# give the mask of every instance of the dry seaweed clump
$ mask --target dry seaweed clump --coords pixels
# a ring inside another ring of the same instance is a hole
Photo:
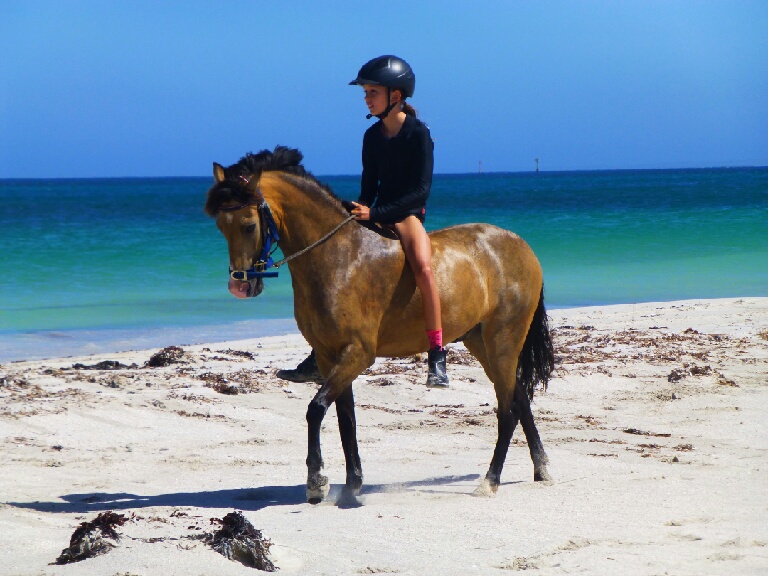
[[[81,363],[76,363],[72,365],[72,369],[87,370],[99,370],[103,371],[110,370],[114,370],[133,369],[137,368],[137,364],[126,365],[114,360],[108,360],[90,365],[85,365]]]
[[[470,366],[477,366],[480,364],[471,353],[465,350],[449,347],[447,353],[447,362],[449,363]]]
[[[264,370],[252,370],[242,369],[238,371],[230,373],[226,375],[220,373],[208,372],[197,374],[196,377],[206,382],[205,386],[210,388],[222,394],[233,395],[257,392],[262,387],[258,376],[265,376]]]
[[[236,385],[230,383],[229,379],[222,374],[218,373],[207,372],[197,375],[197,377],[206,382],[205,386],[211,388],[217,392],[228,395],[238,395],[242,390]]]
[[[273,572],[277,569],[268,557],[271,542],[263,537],[261,531],[254,528],[252,524],[239,512],[231,512],[222,519],[212,518],[211,523],[221,524],[221,529],[210,535],[206,539],[213,549],[230,560],[239,562],[246,566],[265,571]]]
[[[64,549],[54,563],[60,565],[84,560],[107,552],[116,546],[111,540],[117,542],[120,538],[119,534],[115,531],[115,527],[123,525],[128,519],[122,515],[110,511],[99,514],[93,521],[81,523],[71,537],[69,547]]]
[[[162,367],[181,362],[184,358],[184,351],[182,348],[175,346],[169,346],[152,355],[146,363],[146,367]]]

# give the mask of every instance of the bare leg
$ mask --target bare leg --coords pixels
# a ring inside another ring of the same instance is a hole
[[[415,281],[422,297],[425,325],[427,332],[442,331],[441,313],[439,293],[431,266],[431,241],[422,224],[415,216],[410,216],[401,222],[395,225],[408,262],[413,272]],[[446,373],[446,353],[444,349],[436,347],[429,351],[427,387],[444,388],[450,383]]]
[[[421,293],[423,302],[426,330],[442,330],[440,301],[431,263],[431,241],[421,221],[413,215],[394,225],[399,236],[408,262],[414,274],[415,281]]]

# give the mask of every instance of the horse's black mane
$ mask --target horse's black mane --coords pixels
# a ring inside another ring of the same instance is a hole
[[[271,171],[279,171],[294,175],[315,184],[331,197],[335,199],[347,207],[348,203],[338,198],[328,186],[322,183],[302,165],[303,155],[299,150],[282,146],[276,146],[275,151],[263,150],[256,154],[250,152],[244,156],[235,164],[224,168],[225,180],[216,184],[209,190],[205,207],[205,212],[211,216],[216,216],[223,205],[229,202],[245,203],[255,200],[247,188],[244,183],[252,178],[260,178],[262,172]]]

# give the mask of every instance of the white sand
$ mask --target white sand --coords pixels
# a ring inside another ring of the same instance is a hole
[[[304,503],[306,440],[305,410],[317,387],[313,384],[287,384],[273,377],[274,369],[294,366],[310,350],[298,335],[185,348],[186,362],[161,368],[142,367],[157,350],[0,365],[0,575],[230,575],[258,573],[212,551],[197,535],[216,529],[209,521],[238,509],[273,542],[271,558],[283,574],[505,574],[525,570],[527,574],[768,574],[768,297],[560,310],[550,313],[559,363],[547,392],[538,391],[533,407],[556,484],[545,486],[532,482],[532,467],[521,429],[516,430],[498,493],[489,499],[471,496],[488,467],[496,437],[493,388],[478,365],[449,364],[450,390],[425,389],[425,367],[410,360],[381,360],[355,383],[359,438],[365,481],[358,508],[335,502],[346,473],[333,409],[322,427],[325,469],[333,485],[330,499],[317,507]],[[79,524],[108,509],[127,515],[119,545],[107,554],[64,566],[52,565]],[[91,365],[105,359],[139,367],[112,371],[72,369],[74,362]],[[202,378],[226,379],[249,393],[224,395],[209,387]],[[253,352],[253,358],[235,355],[232,350]]]

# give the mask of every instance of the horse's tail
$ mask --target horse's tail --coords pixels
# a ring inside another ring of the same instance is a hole
[[[544,302],[544,290],[542,285],[539,302],[532,321],[522,350],[519,357],[516,378],[517,386],[523,386],[531,400],[533,397],[535,388],[540,384],[546,389],[548,381],[554,368],[554,352]]]

